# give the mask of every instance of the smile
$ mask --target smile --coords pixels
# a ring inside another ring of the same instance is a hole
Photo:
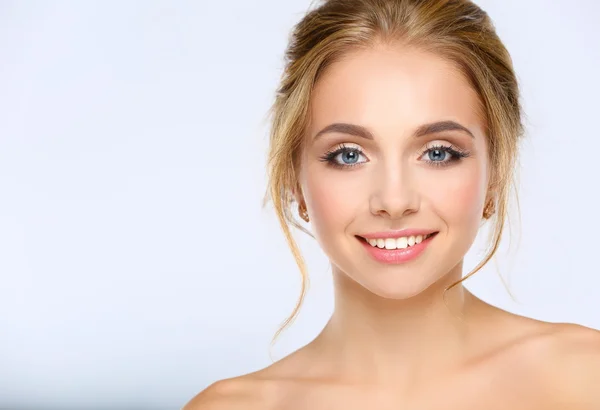
[[[360,236],[356,236],[363,246],[363,247],[372,258],[381,263],[390,264],[401,264],[416,259],[419,255],[423,253],[438,232],[431,232],[433,233],[394,237],[380,238],[376,238],[372,236],[368,239]]]
[[[424,235],[416,235],[406,236],[395,238],[388,238],[368,239],[362,238],[366,241],[373,247],[376,247],[382,249],[384,248],[389,250],[396,249],[403,249],[419,244],[433,235],[434,233]]]

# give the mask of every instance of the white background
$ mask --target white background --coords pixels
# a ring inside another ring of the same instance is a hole
[[[110,408],[177,409],[214,380],[252,371],[270,364],[268,345],[279,324],[292,310],[299,292],[299,275],[270,208],[262,210],[268,125],[265,119],[282,67],[282,56],[289,31],[309,5],[309,0],[149,1],[4,1],[0,1],[0,408]],[[513,247],[504,247],[496,262],[466,283],[482,299],[511,311],[549,321],[569,321],[600,329],[599,192],[600,2],[593,0],[482,0],[477,2],[491,15],[513,58],[522,87],[528,133],[521,155],[521,230],[515,216]],[[323,326],[333,307],[327,260],[311,239],[299,236],[312,276],[311,292],[300,317],[273,350],[276,359],[311,340]],[[477,262],[484,236],[466,259],[469,269]],[[498,277],[498,272],[507,280],[517,302],[511,299]]]

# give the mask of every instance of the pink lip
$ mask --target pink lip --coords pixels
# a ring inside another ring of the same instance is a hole
[[[363,238],[370,239],[378,239],[395,238],[412,236],[423,235],[423,236],[437,232],[438,231],[426,229],[403,229],[405,230],[387,231],[379,232],[357,235]]]
[[[380,262],[388,264],[398,264],[407,262],[416,258],[425,250],[431,241],[437,235],[433,235],[420,243],[403,249],[394,249],[390,250],[371,246],[368,242],[363,239],[359,238],[358,239],[371,257]],[[406,234],[398,236],[411,236]],[[385,237],[379,236],[378,238],[383,238]]]

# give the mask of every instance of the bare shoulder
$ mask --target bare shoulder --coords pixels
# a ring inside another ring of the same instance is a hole
[[[250,410],[258,409],[265,410],[272,408],[271,404],[272,400],[267,383],[250,375],[244,375],[215,382],[195,396],[191,401],[184,406],[182,410],[235,410],[239,409]]]
[[[223,409],[232,410],[269,410],[282,408],[282,402],[286,401],[294,391],[294,383],[289,381],[298,373],[298,368],[305,360],[304,351],[305,347],[262,369],[240,376],[221,380],[214,383],[194,397],[182,410],[219,410]]]
[[[600,410],[600,390],[599,386],[600,374],[600,331],[580,325],[568,323],[551,323],[518,316],[511,324],[512,328],[502,328],[501,333],[513,335],[508,337],[509,342],[501,347],[493,357],[503,371],[510,389],[518,389],[522,397],[530,397],[534,408],[542,408],[546,410],[564,409],[575,410]]]
[[[544,360],[541,366],[551,384],[550,388],[556,395],[556,400],[567,405],[573,410],[600,409],[600,391],[598,383],[600,379],[600,331],[580,325],[562,323],[552,325],[549,332],[545,337]]]

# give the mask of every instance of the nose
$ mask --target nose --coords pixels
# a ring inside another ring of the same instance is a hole
[[[420,206],[420,196],[415,182],[411,177],[409,169],[398,166],[382,170],[374,175],[375,180],[372,185],[373,189],[370,199],[370,209],[372,214],[390,219],[398,219],[409,214],[417,212]]]

